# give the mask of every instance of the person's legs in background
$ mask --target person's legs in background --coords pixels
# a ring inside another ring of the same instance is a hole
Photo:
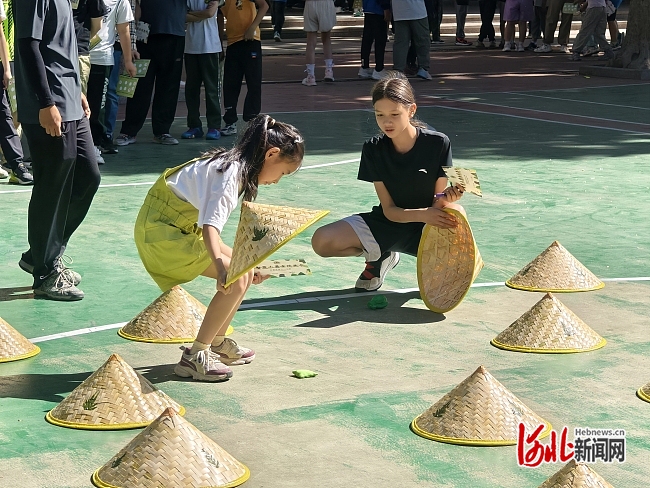
[[[188,130],[182,134],[182,139],[191,139],[200,138],[204,136],[200,115],[200,109],[201,87],[204,81],[202,74],[201,64],[203,60],[201,54],[186,54],[184,56],[184,63],[186,75],[185,92],[185,99],[187,111],[187,124]],[[206,92],[206,101],[208,101],[208,97]]]
[[[466,40],[465,37],[464,27],[465,27],[468,9],[469,0],[456,0],[456,21],[457,25],[456,30],[456,39],[455,44],[462,46],[471,46],[472,42]]]
[[[243,120],[247,122],[259,114],[261,110],[262,68],[262,48],[261,41],[254,40],[243,42],[247,50],[244,55],[244,73],[247,89],[243,110]]]
[[[110,74],[106,98],[104,124],[106,132],[106,137],[107,141],[102,145],[102,154],[114,154],[118,152],[116,146],[112,143],[114,130],[119,106],[119,98],[116,92],[118,82],[121,68],[122,55],[122,51],[115,48],[113,55],[114,63]],[[116,42],[116,47],[120,44]]]
[[[152,129],[154,137],[154,142],[166,145],[175,145],[179,142],[169,134],[175,116],[182,73],[185,40],[184,36],[165,35],[160,37],[159,52],[157,52],[159,70],[156,77],[154,96],[152,106]]]

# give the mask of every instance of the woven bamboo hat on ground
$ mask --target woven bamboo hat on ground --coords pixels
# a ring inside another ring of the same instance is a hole
[[[14,361],[31,357],[36,355],[40,352],[40,348],[32,343],[4,320],[0,317],[0,363]]]
[[[601,348],[606,344],[605,340],[555,297],[551,293],[547,293],[540,301],[491,341],[496,348],[520,352],[545,353],[574,353],[590,351]]]
[[[456,307],[464,298],[484,264],[476,244],[469,224],[465,216],[456,210],[446,209],[445,211],[456,217],[459,224],[456,228],[444,229],[429,225],[425,225],[419,245],[417,260],[417,267],[418,283],[422,299],[429,309],[438,313],[445,313]]]
[[[578,463],[573,459],[560,470],[541,484],[538,488],[614,488],[611,484],[606,481],[597,473],[584,463]]]
[[[650,382],[649,382],[637,390],[637,396],[641,399],[647,402],[650,402]]]
[[[118,330],[118,334],[124,338],[135,341],[155,343],[181,343],[194,341],[202,322],[207,309],[203,304],[178,285],[165,292],[123,327]],[[226,336],[234,331],[229,327]]]
[[[248,468],[233,457],[189,422],[181,417],[172,409],[168,408],[148,427],[140,433],[126,446],[102,467],[93,473],[92,480],[94,485],[101,488],[142,488],[235,487],[245,482],[251,476]]]
[[[112,354],[102,366],[78,386],[56,407],[46,414],[46,420],[53,424],[70,428],[90,430],[116,430],[145,427],[153,421],[168,407],[172,407],[184,414],[185,409],[153,385],[139,373],[132,368],[116,354]]]
[[[552,292],[575,292],[596,290],[602,288],[606,285],[583,265],[556,240],[549,247],[505,283],[507,287],[527,291]]]
[[[476,371],[412,422],[411,429],[420,436],[441,442],[464,445],[483,446],[499,446],[516,444],[518,435],[518,423],[523,423],[527,430],[533,431],[541,424],[546,425],[539,438],[546,437],[550,433],[551,425],[532,411],[490,374],[484,367],[480,366]]]
[[[297,208],[242,202],[240,219],[233,247],[233,254],[228,272],[226,286],[230,285],[247,272],[259,264],[294,237],[329,213],[329,211],[312,210]]]

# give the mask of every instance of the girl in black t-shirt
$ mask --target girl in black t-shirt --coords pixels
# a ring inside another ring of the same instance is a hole
[[[462,187],[447,187],[447,179],[442,167],[452,165],[450,142],[446,135],[426,128],[424,124],[414,119],[416,108],[414,92],[407,79],[399,73],[392,73],[375,85],[371,93],[377,124],[383,134],[367,141],[363,146],[358,179],[373,183],[380,202],[371,212],[358,214],[319,228],[312,237],[312,245],[315,252],[323,257],[365,256],[366,266],[355,285],[356,291],[374,291],[382,286],[386,274],[398,264],[400,252],[416,256],[423,227],[428,224],[443,228],[457,227],[456,219],[441,209],[452,208],[464,212],[461,206],[453,203],[462,197]]]

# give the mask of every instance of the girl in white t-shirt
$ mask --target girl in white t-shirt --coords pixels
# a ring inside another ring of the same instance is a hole
[[[254,200],[260,184],[266,185],[276,183],[285,175],[294,173],[301,166],[304,153],[303,138],[295,127],[276,121],[268,115],[259,115],[250,121],[238,144],[232,149],[217,148],[196,159],[175,168],[166,170],[149,191],[136,221],[134,235],[139,254],[146,269],[163,291],[202,275],[217,280],[217,293],[209,305],[193,346],[184,350],[181,360],[175,367],[175,374],[203,381],[223,381],[233,376],[229,366],[250,363],[255,357],[254,351],[240,346],[233,340],[224,335],[250,285],[261,283],[265,278],[251,271],[228,287],[224,288],[232,251],[220,238],[223,227],[241,196],[246,201]]]

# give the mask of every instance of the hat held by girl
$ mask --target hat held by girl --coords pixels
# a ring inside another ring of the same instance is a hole
[[[184,348],[181,359],[174,369],[175,374],[203,381],[223,381],[233,376],[229,366],[251,363],[255,356],[255,351],[239,345],[225,334],[250,285],[260,283],[267,278],[252,270],[248,271],[227,287],[225,286],[233,250],[221,240],[220,235],[228,218],[237,205],[240,196],[245,202],[256,199],[259,185],[276,184],[283,176],[294,173],[301,166],[304,154],[304,139],[295,127],[276,121],[268,115],[259,115],[250,121],[236,146],[229,150],[217,148],[206,153],[201,157],[165,171],[149,191],[136,220],[134,235],[140,257],[147,271],[163,291],[203,275],[216,280],[217,292],[208,307],[195,341],[191,348]]]
[[[459,186],[449,186],[443,167],[452,165],[451,143],[446,135],[429,128],[414,117],[417,107],[413,90],[407,79],[399,73],[393,72],[373,86],[371,95],[376,119],[381,134],[370,139],[363,146],[358,176],[359,180],[373,183],[380,203],[369,212],[353,215],[317,229],[312,238],[312,248],[322,257],[364,256],[366,264],[355,285],[357,291],[374,291],[381,287],[388,272],[399,263],[401,253],[417,256],[423,228],[427,224],[443,229],[453,229],[459,225],[457,218],[444,210],[452,209],[464,214],[463,208],[455,202],[463,196],[464,189]]]

